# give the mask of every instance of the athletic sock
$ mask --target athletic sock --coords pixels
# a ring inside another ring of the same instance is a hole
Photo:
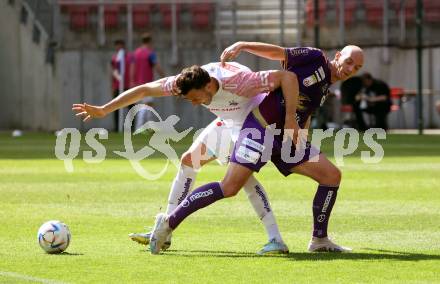
[[[219,182],[212,183],[206,184],[196,189],[187,196],[177,207],[174,211],[169,214],[169,226],[174,230],[183,220],[194,212],[211,204],[225,197],[224,196]]]
[[[269,240],[275,239],[280,242],[283,242],[280,232],[273,213],[266,193],[263,186],[259,182],[252,174],[244,186],[244,189],[247,194],[247,196],[255,211],[262,222],[265,228]]]
[[[192,189],[197,175],[197,172],[191,167],[181,164],[178,172],[172,184],[171,190],[169,195],[167,208],[166,213],[169,214],[181,203]]]
[[[313,237],[324,238],[322,237],[327,237],[327,233],[328,223],[333,206],[336,200],[337,195],[337,191],[340,186],[331,186],[319,185],[313,201],[313,216],[314,220],[313,225]]]

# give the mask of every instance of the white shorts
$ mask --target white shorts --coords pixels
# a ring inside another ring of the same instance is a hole
[[[238,134],[241,128],[241,125],[233,125],[222,120],[217,118],[213,121],[195,138],[193,143],[189,149],[190,152],[192,152],[201,144],[207,145],[207,153],[204,158],[208,159],[216,157],[218,162],[223,165],[227,164],[231,155],[235,141],[237,140]]]

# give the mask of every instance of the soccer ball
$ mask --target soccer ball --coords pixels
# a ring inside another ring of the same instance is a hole
[[[45,223],[40,227],[38,231],[38,236],[37,234],[39,244],[44,251],[50,254],[54,254],[63,252],[69,245],[71,237],[70,231],[67,225],[59,221],[53,220]]]

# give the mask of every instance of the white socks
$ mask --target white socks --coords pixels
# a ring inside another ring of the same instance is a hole
[[[247,194],[248,198],[254,209],[257,214],[265,227],[267,235],[269,240],[275,239],[280,242],[283,242],[279,229],[274,216],[266,193],[262,185],[258,181],[252,174],[244,186],[245,191]]]
[[[195,180],[197,174],[196,170],[191,167],[181,164],[178,172],[173,182],[169,196],[168,200],[168,204],[166,212],[168,214],[170,214],[188,194],[192,190]]]

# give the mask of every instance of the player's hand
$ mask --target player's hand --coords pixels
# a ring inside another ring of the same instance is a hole
[[[101,118],[107,115],[107,114],[103,107],[101,106],[97,106],[89,105],[85,103],[81,104],[73,104],[72,106],[72,110],[77,113],[75,115],[82,118],[84,122],[91,120],[93,118]]]
[[[237,42],[233,44],[225,49],[220,56],[221,64],[224,65],[226,61],[230,61],[234,59],[240,54],[242,48],[242,44],[241,42]]]
[[[296,145],[297,144],[299,135],[301,130],[295,118],[288,116],[290,117],[286,117],[285,123],[284,132],[283,142],[287,141],[287,139],[291,139],[294,145],[295,144]]]

